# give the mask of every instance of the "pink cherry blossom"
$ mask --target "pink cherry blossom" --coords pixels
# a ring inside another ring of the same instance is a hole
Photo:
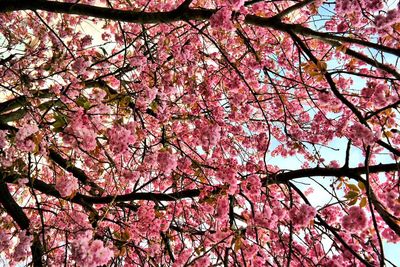
[[[365,213],[364,210],[357,206],[352,206],[348,211],[348,215],[345,215],[342,220],[342,226],[346,229],[350,231],[359,231],[365,229],[367,225],[367,218]]]

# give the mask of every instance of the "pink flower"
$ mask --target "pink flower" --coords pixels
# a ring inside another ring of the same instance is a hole
[[[219,218],[224,218],[228,215],[229,211],[229,202],[227,197],[222,197],[217,200],[216,213],[216,217]]]
[[[400,238],[392,229],[389,228],[385,229],[382,233],[382,237],[386,239],[387,241],[392,243],[396,243],[400,242]]]
[[[169,175],[177,166],[177,159],[175,155],[167,151],[163,151],[158,153],[157,160],[158,166],[161,172],[162,171],[165,175]]]
[[[93,39],[90,35],[85,35],[81,40],[81,46],[83,47],[87,46],[91,44]]]
[[[200,139],[202,146],[206,148],[215,146],[220,141],[221,135],[221,128],[219,125],[215,124],[213,125],[207,125],[203,127],[200,129],[201,133]]]
[[[88,253],[92,255],[92,260],[94,265],[98,266],[107,264],[113,255],[113,252],[108,248],[103,246],[103,242],[99,240],[94,240],[91,244]]]
[[[2,149],[6,146],[7,142],[6,135],[7,137],[7,131],[0,130],[0,149]]]
[[[56,179],[56,183],[55,187],[62,197],[67,197],[72,195],[79,187],[77,179],[70,174],[65,174],[67,175],[63,177],[59,177]]]
[[[210,19],[210,23],[211,27],[216,28],[221,28],[227,30],[231,30],[234,26],[231,20],[232,12],[229,8],[225,7],[223,7],[214,14],[212,15]]]
[[[309,225],[311,220],[315,217],[316,213],[316,209],[306,204],[302,204],[299,208],[294,207],[291,209],[289,214],[290,218],[294,224],[294,225],[299,226],[305,226]]]
[[[90,63],[82,57],[79,57],[73,62],[71,66],[72,70],[73,70],[78,74],[82,74],[87,71],[86,70]]]
[[[180,254],[175,261],[173,265],[173,267],[178,267],[185,266],[186,263],[192,254],[193,253],[192,249],[187,249],[180,253]]]
[[[32,135],[39,131],[38,125],[29,123],[25,123],[19,130],[16,135],[15,140],[16,138],[16,144],[19,149],[26,152],[33,152],[36,146],[32,139],[31,138]]]
[[[110,260],[113,256],[113,251],[105,246],[101,240],[95,240],[90,243],[90,233],[86,231],[86,233],[77,237],[72,243],[72,257],[79,266],[86,267],[99,266],[106,265]]]
[[[6,251],[10,245],[11,237],[12,236],[3,229],[0,229],[0,251]]]
[[[19,241],[16,247],[15,248],[14,254],[13,256],[15,261],[18,262],[24,260],[30,253],[31,252],[30,247],[32,241],[32,237],[27,235],[27,234],[26,230],[24,230],[19,233]]]
[[[250,175],[243,183],[242,181],[241,187],[244,193],[252,200],[256,201],[257,196],[260,195],[262,185],[260,180],[258,176],[256,175]]]
[[[365,126],[359,123],[354,123],[349,129],[349,137],[353,140],[355,144],[360,146],[363,144],[368,145],[373,144],[376,140],[377,139],[373,132]]]
[[[109,136],[109,145],[112,152],[116,155],[122,154],[128,151],[128,147],[135,142],[135,137],[133,136],[131,131],[121,126],[116,126],[109,130],[108,134]]]
[[[365,213],[363,209],[362,209],[358,206],[352,206],[348,211],[348,215],[344,216],[342,220],[342,224],[344,228],[350,231],[357,231],[365,229],[367,226],[367,218]]]
[[[228,5],[232,10],[236,11],[240,10],[241,6],[242,8],[245,2],[245,0],[228,0]]]

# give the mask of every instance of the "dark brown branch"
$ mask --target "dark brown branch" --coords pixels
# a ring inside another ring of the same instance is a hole
[[[77,178],[81,183],[85,185],[89,185],[97,192],[93,192],[95,196],[96,195],[101,194],[103,190],[97,185],[94,182],[90,181],[89,177],[87,176],[83,170],[72,165],[65,159],[53,149],[49,149],[49,158],[58,165],[67,171],[73,174],[73,176]]]
[[[315,1],[313,0],[305,0],[301,2],[299,2],[297,3],[278,13],[275,17],[280,19],[281,18],[287,15],[288,15],[293,12],[304,7],[309,4],[313,3]]]
[[[39,10],[58,13],[87,16],[111,20],[143,24],[160,23],[169,23],[181,21],[196,20],[207,20],[217,11],[208,9],[194,9],[186,8],[184,11],[176,9],[171,11],[159,12],[139,12],[127,10],[121,10],[90,5],[60,2],[40,0],[31,1],[29,0],[0,0],[0,13],[24,10]],[[400,53],[396,49],[376,44],[361,40],[356,40],[349,37],[341,37],[326,33],[317,32],[297,24],[292,25],[283,23],[279,20],[279,16],[275,17],[266,18],[253,15],[247,15],[243,23],[262,27],[266,27],[287,32],[292,31],[299,34],[312,36],[332,45],[336,47],[342,46],[341,41],[360,44],[371,48],[375,48],[396,55]],[[345,53],[391,74],[398,79],[400,79],[400,74],[394,69],[386,65],[376,61],[351,49],[346,49]],[[305,1],[298,5],[301,5],[309,2]]]
[[[0,182],[0,202],[8,214],[9,214],[22,230],[26,230],[29,229],[30,222],[28,218],[21,208],[16,202],[12,196],[7,186],[7,185],[3,179],[1,179]]]
[[[320,224],[330,231],[335,237],[343,246],[345,248],[356,258],[366,266],[370,266],[372,267],[373,265],[363,258],[357,253],[356,253],[352,247],[348,245],[346,241],[338,234],[335,228],[331,226],[324,220],[322,218],[320,215],[316,214],[316,218],[318,219]],[[289,182],[288,185],[296,191],[299,195],[305,202],[306,204],[311,205],[307,198],[305,196],[301,191],[301,190],[294,185],[294,184]]]
[[[10,215],[22,230],[25,230],[29,233],[30,220],[23,211],[21,207],[16,203],[9,190],[6,183],[3,179],[3,173],[0,173],[0,202],[6,211],[8,215]],[[31,247],[33,266],[35,267],[39,267],[43,266],[42,258],[43,254],[42,245],[38,237],[34,235],[33,243],[32,243]]]

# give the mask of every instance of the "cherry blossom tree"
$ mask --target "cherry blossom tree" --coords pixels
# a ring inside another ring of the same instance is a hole
[[[400,191],[399,176],[400,136],[399,132],[400,76],[398,65],[400,33],[400,7],[383,0],[299,0],[293,1],[229,0],[0,0],[0,256],[13,266],[377,266],[391,265],[383,245],[400,241]],[[317,203],[310,200],[313,194],[329,195],[327,201]],[[329,161],[332,152],[339,156]]]

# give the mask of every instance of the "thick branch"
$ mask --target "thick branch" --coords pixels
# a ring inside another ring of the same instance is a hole
[[[9,214],[22,230],[26,230],[29,228],[30,222],[28,218],[21,208],[16,202],[12,196],[4,180],[0,179],[0,202],[8,214]]]
[[[0,13],[24,10],[37,10],[75,15],[87,16],[117,21],[143,24],[160,23],[168,23],[191,20],[207,20],[217,11],[210,9],[192,9],[188,8],[162,12],[139,12],[128,10],[121,10],[90,5],[40,0],[31,1],[29,0],[0,0]],[[267,18],[251,15],[246,15],[244,23],[261,27],[266,27],[287,32],[292,31],[299,34],[311,36],[319,39],[336,47],[342,45],[341,41],[360,44],[371,48],[375,48],[396,55],[400,54],[396,49],[360,40],[356,40],[352,38],[335,36],[328,33],[321,33],[297,24],[293,25],[283,23],[279,20],[281,13],[276,16]],[[351,49],[347,49],[345,53],[388,72],[400,80],[400,75],[397,71],[386,65],[369,58]],[[301,6],[309,3],[306,0],[298,5]],[[295,4],[293,8],[299,8]],[[283,11],[284,16],[287,12]]]
[[[73,176],[77,178],[82,184],[89,185],[95,190],[96,190],[98,191],[93,193],[96,194],[100,194],[103,190],[97,185],[93,182],[89,180],[89,178],[85,173],[83,170],[72,165],[65,159],[53,149],[49,149],[49,158],[54,162],[67,171],[73,174]]]
[[[29,231],[30,221],[22,209],[16,202],[12,196],[7,186],[7,185],[3,179],[3,173],[0,173],[0,202],[6,211],[8,215],[10,215],[22,230],[26,230]],[[43,266],[42,258],[43,254],[42,244],[37,236],[35,236],[31,247],[33,267],[39,267]]]

